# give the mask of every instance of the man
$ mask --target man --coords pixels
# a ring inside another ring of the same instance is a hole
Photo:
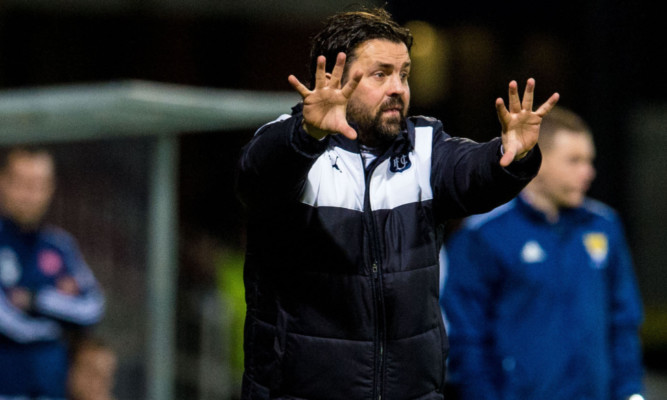
[[[54,163],[52,156],[43,149],[15,148],[5,153],[0,166],[0,400],[13,399],[66,399],[67,353],[66,332],[76,326],[87,326],[99,321],[103,312],[103,298],[97,283],[82,258],[73,238],[61,230],[43,224],[42,219],[48,208],[55,188]]]
[[[642,316],[640,300],[629,253],[618,216],[608,206],[584,197],[595,175],[593,164],[595,152],[592,136],[586,124],[571,111],[557,107],[543,119],[539,140],[544,159],[538,175],[516,199],[486,214],[468,218],[446,244],[446,276],[442,299],[450,337],[450,380],[462,399],[500,399],[601,400],[640,399],[642,369],[638,330]]]
[[[248,236],[245,268],[246,300],[244,399],[442,399],[447,341],[438,306],[438,227],[446,218],[486,211],[514,197],[537,172],[541,157],[536,145],[541,118],[557,103],[557,93],[534,112],[532,108],[534,81],[529,80],[521,103],[516,82],[509,84],[509,111],[501,98],[496,101],[503,137],[484,144],[448,137],[437,119],[407,116],[410,97],[408,82],[411,66],[409,52],[413,37],[381,10],[335,14],[315,38],[311,54],[313,86],[309,89],[292,75],[288,80],[304,99],[291,113],[259,129],[240,157],[238,191],[248,210]]]

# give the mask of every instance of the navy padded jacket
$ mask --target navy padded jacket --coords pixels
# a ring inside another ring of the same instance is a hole
[[[238,195],[248,210],[247,248],[244,275],[246,288],[245,367],[242,399],[309,399],[328,400],[383,399],[442,399],[448,343],[438,302],[439,264],[439,228],[445,219],[487,211],[513,198],[536,175],[542,157],[536,148],[527,157],[505,169],[499,166],[500,138],[482,144],[446,135],[439,121],[421,116],[406,119],[407,128],[382,155],[365,168],[358,142],[333,134],[318,142],[303,131],[299,105],[289,114],[261,128],[242,150],[237,185]]]

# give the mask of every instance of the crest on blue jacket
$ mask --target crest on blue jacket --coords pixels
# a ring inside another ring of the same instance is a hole
[[[608,238],[604,233],[598,232],[592,232],[584,235],[583,241],[586,249],[591,259],[595,264],[596,268],[603,268],[603,263],[607,257],[609,249]]]
[[[411,161],[408,154],[396,154],[391,157],[390,162],[390,171],[394,173],[402,172],[406,170],[411,167]]]

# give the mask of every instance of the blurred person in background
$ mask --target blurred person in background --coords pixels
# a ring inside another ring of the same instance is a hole
[[[35,399],[46,400],[65,399],[68,368],[68,332],[76,331],[78,327],[91,326],[101,319],[104,309],[104,299],[97,281],[83,259],[74,238],[62,230],[44,223],[43,218],[49,207],[55,188],[55,168],[53,156],[44,148],[18,147],[4,150],[0,156],[0,399]]]
[[[117,365],[117,357],[115,352],[103,341],[95,337],[83,337],[74,344],[71,353],[71,364],[68,377],[68,400],[114,400],[113,390]]]
[[[443,399],[447,342],[438,301],[438,229],[446,219],[490,210],[514,197],[536,174],[542,157],[535,146],[542,118],[558,100],[557,93],[533,111],[534,80],[529,78],[521,101],[515,80],[509,83],[509,109],[501,98],[495,103],[503,134],[490,142],[480,143],[447,135],[440,120],[424,117],[408,117],[411,34],[381,9],[335,14],[313,39],[310,89],[292,75],[287,79],[303,99],[289,114],[261,127],[240,155],[238,190],[248,212],[247,245],[244,274],[247,300],[243,399],[398,399]]]
[[[458,398],[465,400],[547,399],[552,400],[641,400],[643,369],[639,336],[639,329],[642,319],[642,307],[630,254],[619,216],[608,206],[585,196],[596,173],[593,164],[595,153],[594,141],[589,127],[578,115],[564,108],[556,107],[543,119],[538,143],[543,153],[543,161],[538,175],[517,198],[486,214],[469,217],[444,245],[441,257],[444,268],[444,286],[441,299],[450,339],[449,381]]]

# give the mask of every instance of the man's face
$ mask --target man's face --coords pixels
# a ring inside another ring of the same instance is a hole
[[[555,133],[551,146],[543,151],[543,163],[535,180],[535,184],[546,198],[557,208],[571,208],[580,206],[595,176],[595,170],[593,166],[593,162],[595,155],[595,148],[591,137],[587,134],[562,130]]]
[[[51,200],[54,189],[54,167],[52,158],[47,154],[32,154],[19,152],[10,154],[6,168],[0,172],[0,204],[5,215],[12,219],[18,224],[24,227],[33,227],[40,222],[47,210]]]
[[[386,40],[375,39],[364,42],[355,49],[356,57],[349,66],[347,76],[353,76],[358,71],[362,72],[362,77],[356,89],[352,94],[348,102],[347,111],[347,119],[358,124],[360,141],[365,144],[372,145],[394,138],[402,129],[408,110],[410,98],[410,91],[408,83],[411,62],[407,48],[404,43],[396,43]]]

